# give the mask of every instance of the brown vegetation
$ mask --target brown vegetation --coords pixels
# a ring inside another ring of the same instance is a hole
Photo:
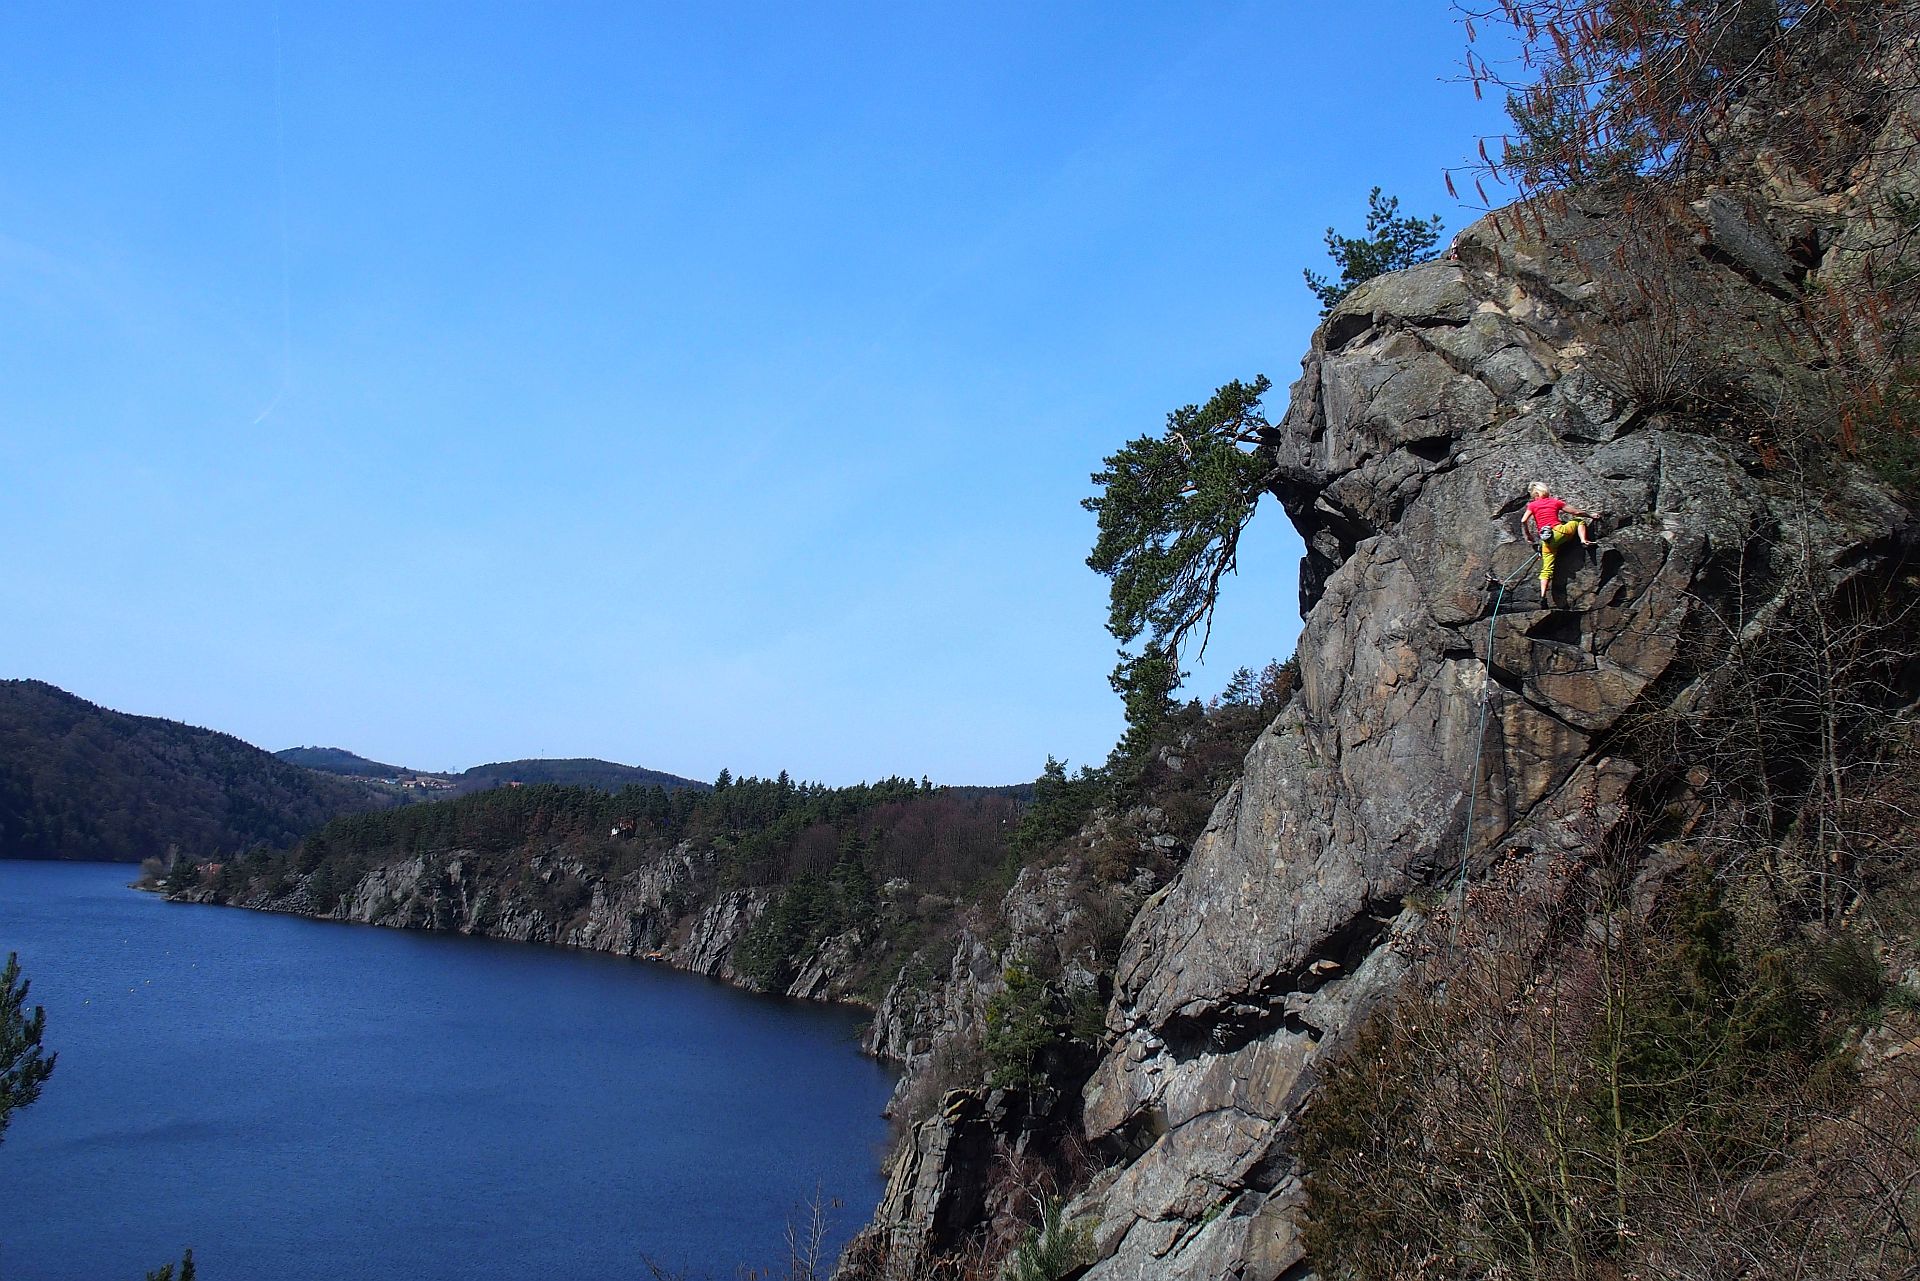
[[[1472,181],[1487,202],[1486,180],[1511,183],[1523,200],[1493,217],[1516,230],[1569,207],[1570,193],[1619,201],[1654,242],[1597,269],[1607,287],[1609,317],[1592,370],[1644,409],[1712,408],[1770,458],[1784,443],[1818,444],[1867,461],[1910,493],[1920,478],[1920,372],[1915,327],[1920,291],[1920,196],[1912,181],[1920,151],[1920,7],[1912,0],[1456,0],[1468,34],[1467,77],[1476,91],[1505,94],[1514,132],[1482,143]],[[1695,286],[1704,198],[1737,189],[1767,193],[1787,258],[1769,284],[1791,302],[1762,334],[1741,332],[1754,318],[1734,315]]]
[[[1702,639],[1719,664],[1700,697],[1637,723],[1624,743],[1643,762],[1639,820],[1594,836],[1579,854],[1520,851],[1430,917],[1410,988],[1357,1035],[1308,1109],[1300,1137],[1314,1221],[1311,1249],[1325,1275],[1359,1278],[1418,1276],[1797,1278],[1897,1278],[1920,1269],[1920,992],[1910,981],[1920,950],[1913,902],[1920,889],[1914,633],[1911,607],[1916,584],[1907,580],[1821,595],[1809,581],[1788,615],[1723,619],[1724,635]]]

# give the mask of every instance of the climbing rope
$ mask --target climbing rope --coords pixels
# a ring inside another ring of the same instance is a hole
[[[1473,833],[1478,786],[1482,772],[1485,753],[1485,728],[1495,683],[1492,674],[1496,629],[1506,591],[1532,569],[1542,554],[1536,546],[1534,554],[1517,572],[1504,580],[1496,579],[1489,570],[1488,579],[1499,584],[1489,622],[1483,681],[1483,693],[1475,739],[1476,748],[1461,856],[1455,888],[1463,896]]]

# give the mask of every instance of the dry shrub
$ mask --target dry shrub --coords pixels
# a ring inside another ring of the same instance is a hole
[[[926,1063],[910,1073],[906,1088],[891,1106],[889,1117],[900,1132],[908,1131],[933,1115],[948,1092],[957,1089],[972,1088],[985,1079],[988,1069],[982,1026],[975,1020],[955,1032],[937,1038]]]
[[[1643,1271],[1647,1276],[1751,1278],[1755,1281],[1876,1281],[1880,1278],[1912,1277],[1920,1262],[1920,1064],[1911,1051],[1868,1063],[1843,1106],[1808,1106],[1797,1119],[1802,1127],[1779,1167],[1743,1185],[1705,1190],[1696,1222],[1680,1224],[1647,1251]],[[1907,1037],[1915,1031],[1911,1019],[1904,1020]]]
[[[1893,1278],[1920,1264],[1908,1235],[1920,1166],[1915,1162],[1911,1068],[1860,1076],[1857,1059],[1786,947],[1743,960],[1723,885],[1699,867],[1668,871],[1576,863],[1557,857],[1512,859],[1431,924],[1433,945],[1410,992],[1365,1025],[1307,1110],[1299,1139],[1313,1218],[1308,1247],[1322,1276],[1355,1278],[1491,1276],[1570,1278],[1636,1276]],[[1850,1193],[1833,1192],[1826,1165],[1847,1161]],[[1873,1140],[1841,1141],[1867,1127]]]
[[[1750,413],[1754,335],[1742,333],[1742,320],[1719,282],[1709,275],[1686,230],[1682,211],[1658,192],[1644,192],[1628,201],[1623,215],[1632,219],[1632,228],[1603,263],[1593,264],[1598,284],[1598,315],[1586,335],[1589,351],[1584,367],[1642,415],[1672,413],[1708,421],[1742,420]]]
[[[1699,599],[1685,660],[1696,670],[1712,670],[1713,681],[1682,707],[1651,710],[1628,721],[1617,744],[1645,766],[1645,788],[1671,804],[1663,833],[1720,871],[1749,923],[1766,917],[1762,933],[1837,923],[1881,886],[1900,881],[1920,860],[1920,752],[1913,699],[1920,682],[1920,576],[1905,565],[1836,586],[1803,542],[1784,534],[1749,540],[1747,552],[1714,601]]]
[[[1605,834],[1590,825],[1587,857],[1514,855],[1432,917],[1408,992],[1360,1030],[1304,1116],[1300,1146],[1314,1219],[1309,1248],[1327,1277],[1662,1277],[1869,1281],[1920,1274],[1920,1043],[1915,994],[1894,980],[1920,963],[1920,769],[1915,768],[1913,595],[1908,580],[1822,590],[1807,557],[1763,548],[1765,616],[1705,613],[1698,658],[1716,679],[1682,714],[1642,717],[1618,741],[1643,762],[1639,817]]]
[[[1877,127],[1913,84],[1916,7],[1911,0],[1455,0],[1468,40],[1466,76],[1477,96],[1490,90],[1506,95],[1512,132],[1482,141],[1479,164],[1467,169],[1485,199],[1483,178],[1509,182],[1527,194],[1637,175],[1676,182],[1747,166],[1776,175],[1830,174],[1905,155],[1875,157]],[[1906,150],[1912,142],[1896,136],[1893,146]]]
[[[1920,272],[1914,265],[1920,221],[1914,208],[1904,204],[1881,224],[1880,245],[1863,248],[1857,267],[1844,278],[1807,292],[1784,328],[1786,348],[1799,362],[1803,386],[1790,423],[1797,437],[1817,439],[1845,457],[1861,460],[1910,499],[1920,488],[1920,317]]]
[[[1916,588],[1909,570],[1836,584],[1805,547],[1754,539],[1738,576],[1702,607],[1688,662],[1714,676],[1676,711],[1652,712],[1625,724],[1611,746],[1642,764],[1635,818],[1605,833],[1589,818],[1585,856],[1515,854],[1431,918],[1408,991],[1360,1030],[1305,1114],[1300,1146],[1314,1219],[1309,1249],[1327,1277],[1669,1277],[1874,1280],[1920,1274],[1914,1235],[1920,1212],[1920,1031],[1909,1008],[1920,999],[1893,979],[1920,965],[1920,753],[1916,753]]]

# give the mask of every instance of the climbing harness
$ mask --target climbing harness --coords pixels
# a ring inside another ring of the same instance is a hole
[[[1463,895],[1471,846],[1478,789],[1485,755],[1485,729],[1489,709],[1492,701],[1494,644],[1498,620],[1506,591],[1531,571],[1541,552],[1536,548],[1533,556],[1515,573],[1503,581],[1488,570],[1488,583],[1498,586],[1490,617],[1486,649],[1482,699],[1475,739],[1476,749],[1461,857],[1456,880],[1456,890]]]

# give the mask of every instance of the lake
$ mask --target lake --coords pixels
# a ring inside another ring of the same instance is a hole
[[[226,908],[178,905],[127,888],[133,866],[0,861],[0,955],[17,950],[59,1062],[39,1102],[16,1114],[0,1145],[0,1278],[11,1281],[135,1281],[192,1246],[202,1281],[467,1281],[474,1278],[650,1278],[649,1260],[673,1272],[731,1278],[737,1266],[783,1263],[786,1222],[819,1192],[844,1203],[832,1214],[836,1250],[878,1203],[890,1071],[856,1052],[858,1012],[757,996],[653,965],[583,952],[321,922]]]

